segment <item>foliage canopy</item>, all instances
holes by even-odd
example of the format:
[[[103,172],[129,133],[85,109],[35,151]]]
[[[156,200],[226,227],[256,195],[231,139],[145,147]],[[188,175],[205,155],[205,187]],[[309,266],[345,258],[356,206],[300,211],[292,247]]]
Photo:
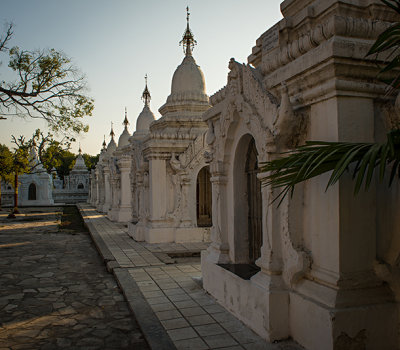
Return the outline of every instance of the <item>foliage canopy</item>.
[[[88,126],[82,122],[82,117],[91,115],[94,107],[93,100],[86,95],[87,85],[85,77],[72,63],[66,55],[53,49],[45,50],[24,50],[17,47],[8,48],[7,46],[13,35],[13,27],[11,23],[0,38],[0,54],[9,53],[9,61],[8,66],[14,73],[15,79],[11,81],[0,81],[0,116],[3,120],[10,116],[41,118],[46,120],[51,130],[64,133],[71,131],[76,133],[88,131]]]

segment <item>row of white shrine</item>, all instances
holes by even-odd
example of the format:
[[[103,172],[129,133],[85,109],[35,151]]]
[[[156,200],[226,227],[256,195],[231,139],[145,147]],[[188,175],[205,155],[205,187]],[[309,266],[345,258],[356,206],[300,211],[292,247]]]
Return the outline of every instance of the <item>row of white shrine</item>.
[[[399,205],[398,184],[390,189],[378,184],[367,192],[354,197],[350,176],[325,192],[328,176],[322,176],[297,186],[293,196],[284,199],[280,206],[271,203],[278,192],[260,184],[267,174],[257,171],[259,164],[274,158],[306,140],[377,142],[385,138],[384,120],[392,119],[400,114],[386,94],[384,84],[376,80],[377,68],[373,61],[364,57],[379,33],[397,19],[394,12],[377,0],[285,0],[281,5],[283,19],[260,36],[246,65],[230,59],[227,85],[209,98],[206,94],[203,74],[192,56],[194,40],[188,25],[184,35],[185,57],[173,75],[171,93],[160,110],[162,117],[156,121],[149,107],[150,95],[146,86],[143,96],[145,105],[137,120],[135,131],[131,137],[126,126],[116,145],[112,132],[110,144],[102,149],[99,163],[91,175],[90,203],[113,220],[128,223],[130,235],[136,240],[154,243],[211,240],[210,248],[202,253],[203,287],[229,310],[264,338],[271,341],[291,337],[310,350],[333,349],[399,349],[399,315],[397,302],[400,298],[399,278],[400,224],[396,209]],[[254,275],[248,280],[235,273],[235,266],[243,265],[256,266]]]

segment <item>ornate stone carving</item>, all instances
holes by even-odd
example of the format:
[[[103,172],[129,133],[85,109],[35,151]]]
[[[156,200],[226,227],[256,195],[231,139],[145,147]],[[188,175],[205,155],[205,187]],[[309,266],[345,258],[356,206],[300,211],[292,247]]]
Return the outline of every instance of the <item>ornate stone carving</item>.
[[[313,48],[328,40],[335,35],[342,36],[357,37],[365,39],[371,39],[375,38],[388,27],[391,23],[369,19],[348,17],[336,15],[328,18],[328,20],[316,25],[310,30],[299,34],[297,39],[289,42],[284,46],[277,50],[273,51],[269,54],[263,56],[261,68],[263,74],[267,74],[273,71],[279,67],[285,65],[290,62],[309,51]]]
[[[311,256],[304,251],[294,246],[290,233],[289,226],[289,202],[290,200],[287,196],[282,202],[280,208],[282,228],[281,230],[282,248],[282,253],[285,264],[285,268],[283,272],[283,278],[288,286],[291,286],[298,281],[310,270],[312,261]]]
[[[265,161],[268,153],[275,152],[284,149],[290,148],[296,145],[301,134],[304,134],[303,119],[302,115],[298,115],[294,112],[290,102],[286,85],[284,85],[280,105],[277,98],[265,89],[261,73],[248,65],[241,65],[237,62],[231,59],[229,63],[230,72],[228,75],[228,84],[226,88],[226,99],[220,104],[224,104],[220,117],[212,122],[209,119],[209,130],[207,134],[207,140],[211,146],[212,157],[222,162],[223,152],[223,146],[229,129],[239,117],[247,124],[250,130],[255,137],[260,156],[260,160]],[[215,138],[219,144],[215,145]]]
[[[177,222],[180,222],[182,214],[181,212],[182,200],[181,202],[182,192],[182,178],[184,171],[181,160],[177,158],[176,154],[172,152],[171,160],[170,158],[169,164],[172,171],[170,175],[171,177],[171,181],[173,185],[174,189],[171,194],[172,194],[174,199],[173,203],[173,209],[167,215],[167,217]]]
[[[396,98],[394,103],[391,101],[386,102],[383,106],[382,111],[383,109],[382,117],[385,127],[386,131],[388,132],[395,129],[400,129],[400,93],[399,93]]]
[[[282,92],[281,101],[276,119],[273,124],[273,128],[274,142],[276,150],[280,152],[293,148],[298,144],[301,137],[305,132],[305,119],[303,115],[299,113],[295,114],[289,99],[287,84],[283,81],[282,86]]]

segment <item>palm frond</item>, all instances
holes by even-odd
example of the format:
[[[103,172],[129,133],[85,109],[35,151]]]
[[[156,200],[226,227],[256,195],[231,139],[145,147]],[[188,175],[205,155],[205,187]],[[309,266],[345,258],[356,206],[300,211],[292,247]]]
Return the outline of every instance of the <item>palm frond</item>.
[[[386,72],[391,71],[395,69],[400,67],[400,54],[399,50],[400,46],[400,23],[397,22],[391,26],[379,35],[375,42],[371,47],[366,56],[369,56],[375,54],[377,55],[388,50],[392,50],[391,54],[387,58],[388,62],[384,63],[383,68],[379,71],[380,75]],[[400,15],[400,0],[381,0],[383,3],[395,11]],[[388,79],[381,79],[388,83],[388,85],[395,89],[397,89],[400,85],[400,74],[398,74],[389,81],[385,81]]]
[[[387,142],[383,144],[367,143],[328,142],[320,141],[309,141],[303,146],[298,147],[293,152],[283,153],[284,157],[260,164],[261,171],[269,173],[263,184],[272,186],[272,188],[283,188],[277,198],[284,197],[289,193],[293,194],[294,186],[299,183],[327,172],[332,171],[332,173],[327,184],[326,189],[338,182],[341,177],[344,173],[348,172],[350,165],[355,164],[353,175],[353,179],[355,179],[354,194],[359,192],[364,183],[366,190],[370,187],[375,169],[379,168],[379,180],[383,181],[386,167],[394,162],[389,182],[390,186],[396,173],[400,174],[400,130],[394,130],[387,134]]]
[[[400,14],[400,1],[396,0],[382,0],[382,2]]]

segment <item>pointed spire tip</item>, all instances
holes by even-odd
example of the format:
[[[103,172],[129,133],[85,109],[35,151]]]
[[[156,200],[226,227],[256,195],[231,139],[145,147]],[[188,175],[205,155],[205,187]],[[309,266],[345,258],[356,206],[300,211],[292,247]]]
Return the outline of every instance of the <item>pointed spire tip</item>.
[[[111,122],[111,128],[110,135],[113,140],[115,135],[115,134],[113,130],[113,122]]]
[[[125,127],[126,128],[128,127],[129,123],[127,116],[127,107],[125,107],[125,117],[123,123],[123,124]]]
[[[142,99],[145,104],[145,106],[149,106],[150,100],[151,100],[151,96],[150,93],[148,89],[147,83],[148,77],[146,72],[145,79],[145,88],[142,94]]]
[[[191,56],[195,45],[197,45],[197,41],[194,38],[194,36],[190,28],[189,21],[190,14],[188,5],[186,8],[187,14],[186,18],[187,20],[187,27],[182,37],[182,40],[178,44],[183,46],[183,50],[186,56]]]

